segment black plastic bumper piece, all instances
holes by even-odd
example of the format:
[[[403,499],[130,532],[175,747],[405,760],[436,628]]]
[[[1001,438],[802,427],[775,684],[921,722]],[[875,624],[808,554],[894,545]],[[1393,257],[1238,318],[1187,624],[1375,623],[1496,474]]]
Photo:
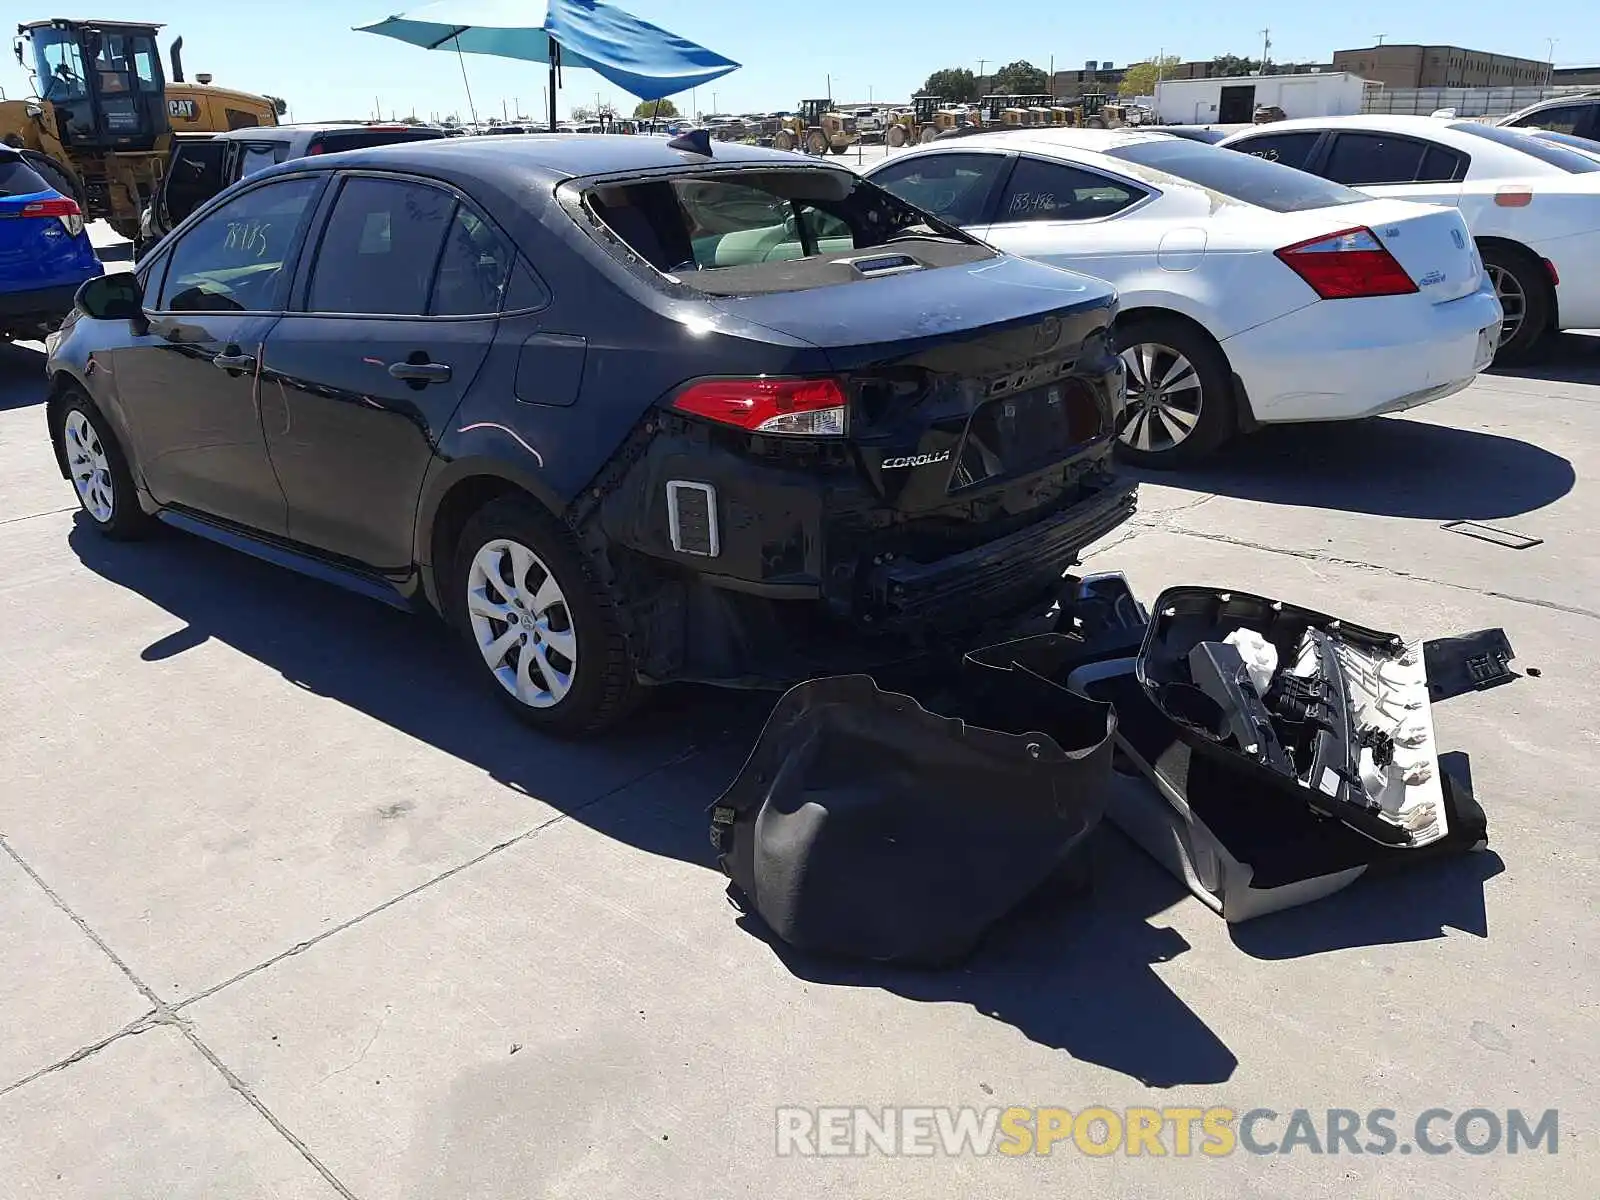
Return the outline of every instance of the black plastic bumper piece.
[[[1059,587],[1062,575],[1076,563],[1083,548],[1129,520],[1136,510],[1137,483],[1117,480],[1089,498],[1017,532],[984,545],[925,564],[903,560],[881,567],[873,583],[884,598],[885,615],[879,627],[890,630],[970,625],[975,612],[1001,612],[1024,605],[1031,596],[1047,594]]]

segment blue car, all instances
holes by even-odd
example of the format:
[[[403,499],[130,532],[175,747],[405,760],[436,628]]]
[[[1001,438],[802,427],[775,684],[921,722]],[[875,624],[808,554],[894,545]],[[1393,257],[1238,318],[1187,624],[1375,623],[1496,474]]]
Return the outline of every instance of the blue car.
[[[34,170],[20,151],[0,144],[0,340],[42,338],[54,331],[71,308],[79,285],[104,273],[87,235],[84,220],[76,202],[59,194]]]

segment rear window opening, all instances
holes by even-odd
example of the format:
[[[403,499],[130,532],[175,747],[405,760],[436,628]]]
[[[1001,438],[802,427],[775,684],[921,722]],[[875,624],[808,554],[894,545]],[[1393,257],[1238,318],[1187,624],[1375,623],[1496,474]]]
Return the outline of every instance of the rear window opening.
[[[1600,162],[1578,151],[1537,138],[1524,131],[1467,121],[1454,122],[1448,127],[1454,131],[1491,141],[1528,155],[1545,164],[1569,173],[1582,174],[1600,172]]]
[[[1294,168],[1248,154],[1248,141],[1230,150],[1182,138],[1165,138],[1118,147],[1107,151],[1108,155],[1181,178],[1224,196],[1275,212],[1297,212],[1367,201],[1370,197],[1344,186]]]
[[[12,153],[0,154],[0,197],[28,196],[52,190],[48,183],[19,155]]]
[[[629,250],[671,281],[715,296],[803,290],[995,257],[994,250],[861,178],[840,170],[782,168],[774,170],[710,171],[596,186],[583,197],[586,211]]]

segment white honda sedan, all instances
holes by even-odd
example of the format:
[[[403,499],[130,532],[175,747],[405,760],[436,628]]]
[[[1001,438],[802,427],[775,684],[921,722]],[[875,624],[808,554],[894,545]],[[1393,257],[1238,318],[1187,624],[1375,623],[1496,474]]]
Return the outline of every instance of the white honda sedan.
[[[1500,356],[1503,362],[1535,356],[1550,331],[1600,327],[1600,163],[1585,152],[1532,136],[1532,131],[1461,120],[1406,116],[1367,115],[1279,122],[1230,137],[1219,145],[1299,168],[1372,195],[1452,206],[1461,211],[1506,310]]]
[[[1124,456],[1146,466],[1175,466],[1194,461],[1236,434],[1269,423],[1356,418],[1414,407],[1465,388],[1493,357],[1503,314],[1458,212],[1370,197],[1301,172],[1187,139],[1130,130],[1027,129],[952,139],[894,156],[868,172],[874,182],[1005,250],[1108,280],[1118,289],[1122,306],[1115,331],[1127,370],[1130,415],[1121,435]]]

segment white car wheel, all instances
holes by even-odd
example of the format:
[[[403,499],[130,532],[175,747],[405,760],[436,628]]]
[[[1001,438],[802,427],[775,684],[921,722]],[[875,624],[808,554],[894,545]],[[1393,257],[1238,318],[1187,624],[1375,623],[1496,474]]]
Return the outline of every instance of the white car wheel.
[[[534,709],[549,709],[560,703],[573,687],[578,667],[578,639],[566,597],[551,570],[535,552],[518,542],[503,538],[485,543],[474,556],[467,576],[467,610],[474,639],[487,666],[512,698]]]
[[[1176,349],[1157,343],[1144,342],[1125,347],[1121,356],[1127,372],[1127,402],[1131,411],[1119,438],[1126,446],[1147,453],[1159,453],[1173,450],[1187,440],[1199,424],[1206,400],[1201,380],[1193,364]]]
[[[100,436],[89,419],[80,409],[69,410],[63,423],[63,439],[69,472],[80,503],[86,513],[98,524],[103,526],[111,523],[115,515],[115,498],[111,464]]]

